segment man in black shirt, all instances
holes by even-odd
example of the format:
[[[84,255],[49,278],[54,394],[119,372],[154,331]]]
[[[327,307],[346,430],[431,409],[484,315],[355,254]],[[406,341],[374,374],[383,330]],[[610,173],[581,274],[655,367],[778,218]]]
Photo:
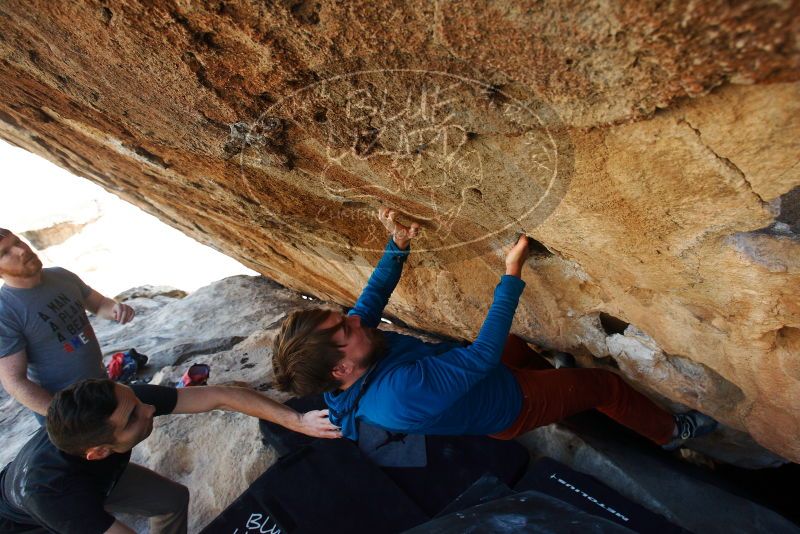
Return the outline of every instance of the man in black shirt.
[[[186,533],[189,495],[186,487],[171,481],[144,467],[129,463],[132,448],[151,434],[154,416],[176,413],[202,413],[217,409],[236,411],[271,421],[296,431],[317,437],[336,438],[341,436],[340,431],[328,421],[326,410],[301,414],[248,388],[212,386],[179,389],[147,385],[130,387],[103,379],[82,381],[56,394],[47,412],[47,429],[39,429],[0,475],[0,532],[34,532],[131,534],[132,530],[110,514],[120,512],[151,517],[151,533]]]

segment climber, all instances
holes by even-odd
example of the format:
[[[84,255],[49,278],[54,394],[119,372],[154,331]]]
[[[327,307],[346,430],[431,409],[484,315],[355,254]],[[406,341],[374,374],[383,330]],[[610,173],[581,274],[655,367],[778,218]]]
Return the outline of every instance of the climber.
[[[0,228],[0,276],[4,283],[0,290],[0,380],[4,389],[19,402],[34,412],[42,424],[48,405],[54,393],[82,379],[107,377],[101,351],[93,329],[86,314],[86,310],[106,319],[125,324],[134,318],[135,312],[131,307],[105,297],[85,284],[79,277],[63,268],[42,268],[42,262],[25,242],[8,230]]]
[[[96,533],[130,534],[135,532],[110,514],[119,512],[150,517],[150,533],[186,533],[189,496],[187,488],[146,468],[129,462],[132,448],[151,434],[154,416],[208,412],[217,409],[235,411],[277,423],[298,432],[321,438],[336,438],[342,435],[328,420],[327,410],[299,413],[251,389],[231,386],[214,386],[178,388],[149,385],[124,386],[107,379],[83,380],[55,394],[47,412],[46,429],[40,428],[22,448],[14,460],[0,472],[0,532],[51,532],[83,534]]]
[[[713,431],[716,421],[696,411],[673,416],[633,389],[611,371],[596,369],[527,369],[518,363],[533,352],[521,339],[508,335],[518,300],[525,286],[520,274],[528,254],[528,238],[523,235],[505,256],[506,271],[495,290],[493,303],[475,341],[466,348],[449,343],[429,344],[410,336],[377,330],[382,312],[401,275],[402,266],[410,252],[410,242],[419,232],[418,224],[400,225],[393,210],[381,208],[377,216],[391,234],[383,255],[354,307],[347,315],[327,309],[296,310],[286,318],[274,343],[273,364],[277,388],[302,396],[324,392],[332,423],[340,425],[345,438],[358,439],[357,422],[361,420],[389,431],[419,434],[487,434],[499,439],[510,439],[538,426],[546,425],[593,407],[658,444],[673,448],[687,439]]]

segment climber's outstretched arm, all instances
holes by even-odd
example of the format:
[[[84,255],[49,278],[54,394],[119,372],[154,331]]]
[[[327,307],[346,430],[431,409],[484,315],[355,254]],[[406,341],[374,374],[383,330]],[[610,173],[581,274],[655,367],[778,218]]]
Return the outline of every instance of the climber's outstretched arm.
[[[402,274],[402,267],[410,251],[410,240],[418,235],[420,226],[416,223],[406,226],[396,221],[396,211],[388,208],[383,207],[378,210],[378,217],[392,236],[386,247],[383,255],[372,274],[367,284],[349,315],[359,315],[364,326],[373,328],[378,326],[383,311]]]

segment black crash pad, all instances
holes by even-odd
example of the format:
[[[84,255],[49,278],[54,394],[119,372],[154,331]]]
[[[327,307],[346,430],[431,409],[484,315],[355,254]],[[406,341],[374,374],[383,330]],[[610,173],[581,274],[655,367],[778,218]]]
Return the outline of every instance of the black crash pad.
[[[318,440],[281,458],[252,484],[249,489],[203,530],[203,534],[225,534],[254,532],[278,534],[357,533],[388,533],[401,532],[425,521],[429,518],[379,469],[366,460],[353,442],[340,440]]]
[[[564,501],[588,513],[602,517],[637,532],[647,533],[656,532],[665,534],[686,532],[685,530],[669,522],[663,517],[650,511],[626,498],[593,477],[574,470],[550,458],[542,458],[534,464],[522,480],[513,488],[518,491],[536,490]]]
[[[407,534],[462,534],[466,532],[501,534],[588,534],[631,534],[632,531],[608,520],[585,512],[570,504],[550,496],[534,491],[527,491],[499,499],[438,518],[408,531]]]
[[[487,474],[479,479],[463,493],[446,507],[438,513],[436,517],[441,517],[498,499],[518,493],[501,482],[496,477]]]
[[[482,476],[489,474],[498,478],[500,482],[513,487],[525,473],[529,462],[529,453],[523,446],[515,441],[496,440],[485,436],[426,436],[426,449],[427,461],[425,467],[384,467],[380,468],[410,499],[430,517],[434,516],[465,491]],[[314,442],[314,438],[302,435],[275,424],[262,420],[260,426],[263,442],[275,448],[280,456]],[[289,399],[285,404],[300,412],[326,408],[322,394],[310,397]]]
[[[524,476],[530,459],[529,451],[515,441],[496,440],[485,436],[426,436],[427,466],[423,468],[401,468],[387,467],[381,468],[413,501],[431,517],[437,514],[484,475],[492,475],[508,486],[512,486]]]

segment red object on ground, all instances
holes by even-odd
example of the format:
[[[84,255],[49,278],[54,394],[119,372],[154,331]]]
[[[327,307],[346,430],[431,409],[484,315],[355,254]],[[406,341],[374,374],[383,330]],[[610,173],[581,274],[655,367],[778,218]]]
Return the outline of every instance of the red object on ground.
[[[210,367],[206,364],[194,364],[185,372],[177,386],[178,387],[189,387],[206,385],[210,375]]]
[[[660,445],[670,442],[674,428],[673,416],[627,384],[615,373],[601,369],[546,369],[542,363],[543,359],[520,338],[512,334],[506,342],[502,362],[510,368],[521,388],[523,395],[523,404],[519,415],[508,429],[490,436],[499,439],[511,439],[534,428],[550,424],[589,409],[596,409],[620,423]]]
[[[107,370],[109,378],[116,381],[122,376],[124,365],[124,353],[118,352],[113,355],[107,367]]]

